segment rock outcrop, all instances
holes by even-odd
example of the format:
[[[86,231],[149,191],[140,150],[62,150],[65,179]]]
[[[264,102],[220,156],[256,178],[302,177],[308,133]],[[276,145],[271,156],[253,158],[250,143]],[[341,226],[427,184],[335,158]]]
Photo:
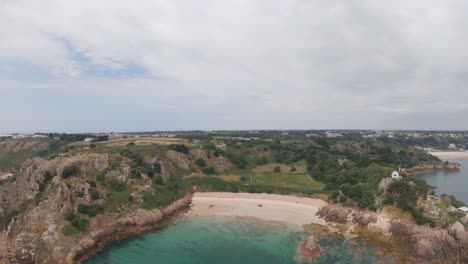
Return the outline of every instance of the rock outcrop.
[[[303,261],[312,261],[318,258],[321,254],[323,250],[321,246],[317,244],[316,240],[314,236],[309,236],[309,238],[299,246],[298,251],[300,260]]]
[[[353,225],[350,227],[364,227],[379,234],[375,239],[385,241],[387,244],[390,240],[396,243],[403,241],[406,246],[404,250],[405,257],[409,260],[408,263],[468,263],[468,229],[460,222],[456,223],[448,229],[438,229],[427,226],[420,226],[407,219],[403,219],[391,216],[384,212],[375,213],[363,210],[347,208],[340,205],[329,205],[322,208],[317,214],[328,221],[343,224],[347,223]]]

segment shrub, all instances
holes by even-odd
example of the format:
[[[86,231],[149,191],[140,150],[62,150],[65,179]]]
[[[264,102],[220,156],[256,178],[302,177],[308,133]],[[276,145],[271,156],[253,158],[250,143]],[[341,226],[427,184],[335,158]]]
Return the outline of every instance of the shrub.
[[[280,166],[276,166],[274,169],[274,172],[277,173],[281,172],[281,170]]]
[[[74,214],[69,214],[65,216],[65,218],[71,225],[73,227],[76,229],[76,233],[78,233],[78,231],[84,231],[87,227],[89,223],[86,219],[81,218],[81,217]],[[69,229],[65,231],[68,233],[71,233],[69,232],[74,230],[73,229],[69,227],[66,228]],[[64,233],[64,229],[62,229],[62,233]]]
[[[267,157],[262,157],[258,159],[257,158],[256,163],[258,165],[263,165],[268,164],[269,161]]]
[[[89,183],[91,187],[96,187],[96,182],[94,181],[87,181],[88,185]]]
[[[133,142],[130,142],[125,146],[130,147],[135,146],[135,142],[131,141]]]
[[[63,176],[61,177],[65,179],[71,176],[73,176],[79,173],[79,167],[77,165],[73,164],[74,165],[70,165],[64,168],[61,175]]]
[[[62,234],[66,236],[72,236],[78,234],[80,231],[75,227],[70,224],[66,224],[61,230]]]
[[[125,182],[121,182],[116,180],[109,180],[107,183],[110,189],[114,191],[119,192],[126,190],[127,186]]]
[[[155,173],[160,174],[162,170],[161,169],[161,164],[157,162],[156,162],[154,163],[153,164],[153,169]]]
[[[290,171],[292,172],[296,172],[297,171],[296,167],[292,166]]]
[[[100,198],[100,194],[99,191],[98,191],[94,189],[90,190],[90,195],[93,200],[96,200]]]
[[[49,172],[51,171],[46,171],[43,176],[44,179],[43,182],[46,183],[53,179],[53,177],[52,173]]]
[[[213,167],[209,166],[210,167],[206,167],[202,168],[202,172],[205,174],[215,174],[215,169]]]
[[[200,167],[205,167],[206,165],[206,161],[204,159],[200,158],[199,158],[195,160],[195,164]]]
[[[77,211],[82,214],[89,215],[87,216],[93,217],[97,215],[98,213],[102,213],[104,210],[104,208],[102,206],[98,205],[89,205],[79,204],[77,208]]]
[[[170,147],[169,148],[178,152],[185,153],[183,154],[187,154],[189,153],[189,149],[186,145],[182,144],[172,144],[168,146]]]
[[[89,146],[91,149],[95,149],[96,148],[96,144],[92,144],[94,143],[90,144]]]

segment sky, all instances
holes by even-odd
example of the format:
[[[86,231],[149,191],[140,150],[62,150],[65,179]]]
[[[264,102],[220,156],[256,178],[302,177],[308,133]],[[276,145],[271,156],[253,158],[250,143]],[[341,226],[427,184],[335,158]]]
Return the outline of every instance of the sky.
[[[157,0],[0,0],[0,133],[63,132],[107,132],[168,130],[265,129],[443,129],[468,130],[468,16],[468,0],[441,1],[421,0],[229,0],[225,1]]]

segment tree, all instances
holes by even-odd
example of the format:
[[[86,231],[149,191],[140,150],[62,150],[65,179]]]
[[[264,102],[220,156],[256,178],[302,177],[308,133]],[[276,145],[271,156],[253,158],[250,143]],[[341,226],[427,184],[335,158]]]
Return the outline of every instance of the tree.
[[[195,164],[200,167],[205,167],[206,165],[206,161],[204,159],[200,158],[199,158],[195,160]]]
[[[178,152],[185,153],[183,154],[187,154],[189,153],[189,149],[186,145],[182,144],[172,144],[168,146],[170,147],[169,148]]]
[[[74,165],[70,165],[64,168],[61,175],[63,176],[61,177],[65,179],[71,176],[73,176],[79,173],[79,167],[77,165],[73,164]]]

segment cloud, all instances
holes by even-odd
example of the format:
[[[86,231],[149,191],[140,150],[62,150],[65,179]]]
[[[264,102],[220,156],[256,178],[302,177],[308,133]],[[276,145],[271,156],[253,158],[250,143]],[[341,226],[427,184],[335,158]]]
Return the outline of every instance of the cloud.
[[[154,1],[144,0],[133,3],[117,0],[90,1],[26,0],[3,0],[0,4],[0,91],[11,95],[0,98],[0,117],[6,131],[53,130],[69,131],[191,129],[354,128],[467,129],[467,105],[465,101],[468,91],[464,86],[467,80],[468,58],[465,10],[468,4],[462,1],[327,1],[323,0],[261,1],[238,0],[232,1]],[[20,102],[33,94],[55,94],[58,100],[72,104],[74,96],[95,101],[89,108],[97,115],[87,115],[85,120],[80,120],[80,109],[63,107],[58,114],[55,108],[43,107],[40,100],[25,106]],[[40,123],[45,115],[52,121]],[[157,121],[148,122],[150,116],[158,117]],[[75,116],[76,122],[67,122],[70,116]]]

